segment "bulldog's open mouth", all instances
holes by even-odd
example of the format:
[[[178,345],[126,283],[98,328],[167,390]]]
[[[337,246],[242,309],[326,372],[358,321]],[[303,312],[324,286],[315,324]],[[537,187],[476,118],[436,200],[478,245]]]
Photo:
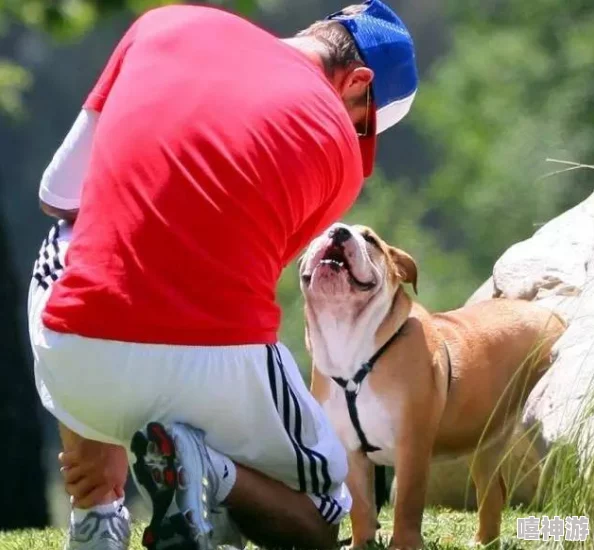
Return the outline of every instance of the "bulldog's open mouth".
[[[313,272],[320,266],[327,266],[332,270],[338,273],[343,269],[347,272],[350,284],[358,289],[362,291],[368,291],[372,289],[376,286],[376,281],[372,280],[368,282],[361,281],[356,278],[346,257],[343,246],[333,244],[327,248],[319,262],[313,269],[311,273],[303,273],[302,278],[303,282],[308,285],[311,281]]]

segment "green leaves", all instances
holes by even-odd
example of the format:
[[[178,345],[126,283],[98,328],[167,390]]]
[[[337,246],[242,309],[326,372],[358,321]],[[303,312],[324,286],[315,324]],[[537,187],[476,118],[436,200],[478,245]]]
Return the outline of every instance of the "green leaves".
[[[99,19],[123,11],[134,13],[140,13],[154,7],[175,3],[177,0],[55,0],[51,2],[44,0],[0,0],[0,35],[5,33],[11,21],[21,23],[28,27],[46,32],[56,41],[70,41],[78,39],[93,28]],[[14,118],[23,116],[25,109],[23,101],[23,92],[31,83],[31,79],[27,72],[9,60],[0,61],[0,113]],[[257,0],[232,0],[225,3],[241,12],[250,13],[257,5]]]
[[[6,60],[0,58],[0,112],[4,111],[13,115],[13,117],[22,117],[25,111],[22,99],[22,94],[28,89],[31,84],[31,78],[27,71],[20,67]]]
[[[448,221],[446,232],[471,256],[474,271],[482,277],[489,275],[494,259],[511,244],[532,234],[537,225],[583,199],[592,191],[592,185],[583,185],[584,172],[575,171],[543,180],[539,177],[552,170],[544,161],[551,157],[588,163],[594,158],[594,47],[594,6],[581,0],[570,0],[560,3],[549,0],[538,0],[528,3],[518,0],[501,0],[491,9],[480,8],[475,2],[467,1],[457,6],[452,34],[454,38],[452,50],[434,69],[430,79],[422,85],[412,118],[442,159],[439,168],[431,177],[425,190],[426,203],[434,205],[437,215]]]
[[[152,8],[169,4],[180,3],[179,0],[56,0],[52,2],[41,0],[0,0],[0,16],[5,13],[28,26],[44,30],[48,32],[57,39],[71,39],[76,38],[89,31],[99,18],[123,11],[128,11],[132,13],[140,13]],[[250,12],[257,4],[257,0],[234,0],[224,3],[241,12]],[[222,2],[211,2],[215,4]]]

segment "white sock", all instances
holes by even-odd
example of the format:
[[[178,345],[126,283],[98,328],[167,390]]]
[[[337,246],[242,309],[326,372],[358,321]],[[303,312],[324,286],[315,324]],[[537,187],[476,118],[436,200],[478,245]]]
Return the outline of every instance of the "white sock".
[[[74,523],[80,523],[87,515],[89,513],[93,511],[103,514],[114,513],[120,513],[123,507],[124,498],[119,498],[121,499],[116,500],[111,503],[100,505],[98,505],[88,509],[83,509],[75,507],[72,507],[71,517]]]
[[[215,498],[218,504],[222,503],[226,499],[236,482],[236,475],[237,473],[235,464],[227,457],[207,446],[206,447],[216,475],[218,479],[218,486]]]

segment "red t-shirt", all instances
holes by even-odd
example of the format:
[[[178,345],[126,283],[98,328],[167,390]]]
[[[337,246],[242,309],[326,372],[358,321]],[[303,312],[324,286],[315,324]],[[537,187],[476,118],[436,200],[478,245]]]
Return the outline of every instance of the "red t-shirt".
[[[84,106],[101,112],[64,274],[55,284],[42,318],[46,326],[55,331],[112,340],[189,345],[222,345],[275,342],[280,323],[280,311],[274,296],[282,269],[318,234],[344,214],[355,201],[363,181],[362,158],[356,133],[341,100],[320,69],[300,52],[250,22],[219,9],[194,6],[170,6],[149,11],[137,20],[120,42]]]

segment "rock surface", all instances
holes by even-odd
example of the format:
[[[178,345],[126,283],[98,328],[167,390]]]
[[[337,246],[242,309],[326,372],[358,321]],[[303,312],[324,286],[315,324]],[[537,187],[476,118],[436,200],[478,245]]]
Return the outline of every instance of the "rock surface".
[[[581,203],[545,224],[529,238],[510,247],[495,264],[492,276],[467,300],[468,304],[496,297],[514,298],[531,300],[551,309],[563,317],[568,323],[568,330],[557,343],[554,350],[555,360],[553,366],[532,391],[523,412],[522,422],[516,433],[516,444],[506,463],[508,481],[514,486],[512,502],[530,503],[535,496],[540,472],[539,465],[553,443],[575,435],[576,426],[582,426],[578,442],[581,457],[590,450],[587,445],[589,431],[594,428],[593,402],[589,402],[587,395],[594,396],[594,194]],[[449,506],[455,508],[472,508],[476,506],[473,485],[467,492],[467,484],[469,477],[468,458],[453,463],[433,464],[427,504]],[[531,444],[527,435],[533,435]]]

